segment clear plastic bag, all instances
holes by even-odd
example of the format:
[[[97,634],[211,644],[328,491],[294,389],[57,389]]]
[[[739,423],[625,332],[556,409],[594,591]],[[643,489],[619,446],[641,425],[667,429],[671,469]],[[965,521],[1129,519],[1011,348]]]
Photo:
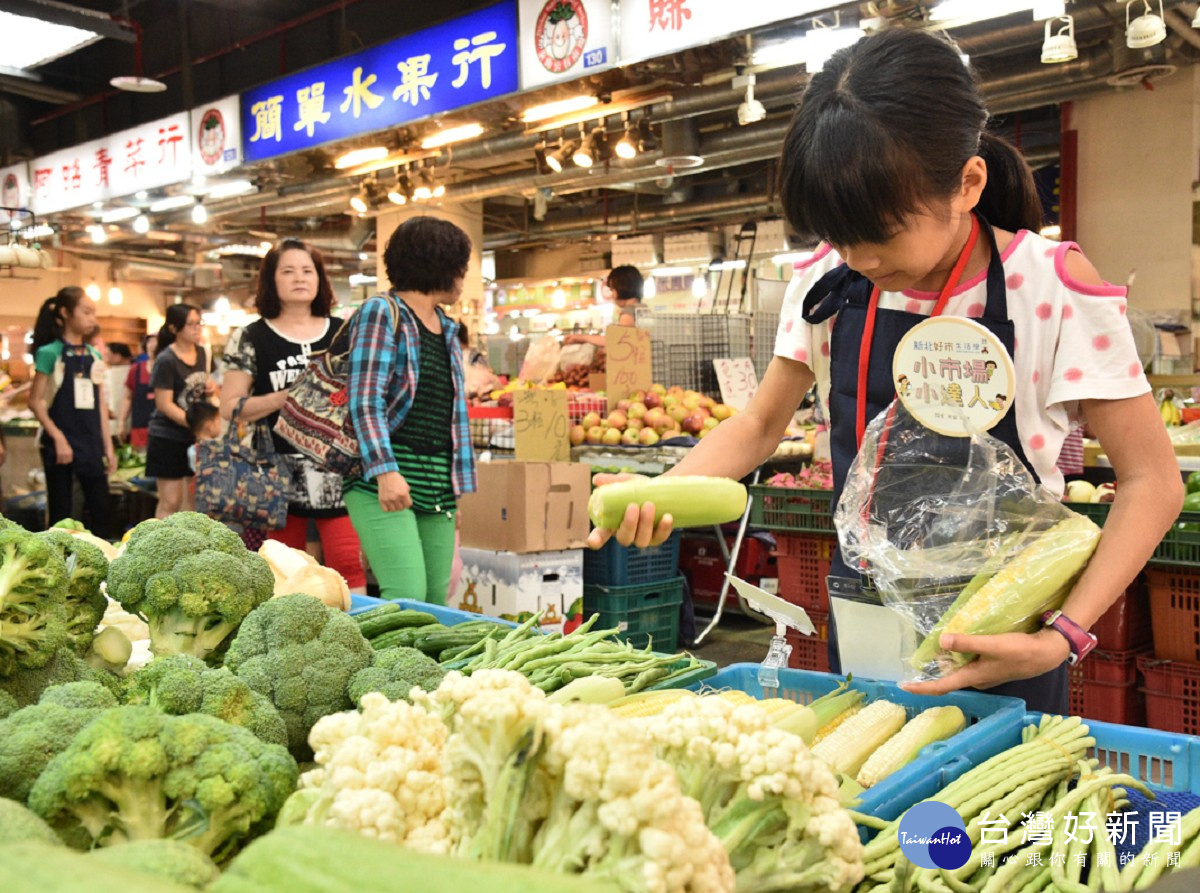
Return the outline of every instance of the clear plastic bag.
[[[836,510],[835,521],[844,560],[870,577],[884,604],[901,614],[925,639],[909,658],[912,678],[936,678],[973,659],[974,655],[944,652],[936,642],[942,632],[991,633],[1035,631],[1044,612],[1060,607],[1095,547],[1100,531],[1090,520],[1071,511],[1037,481],[1009,446],[985,433],[952,438],[926,429],[897,401],[869,425]]]
[[[548,379],[558,370],[561,350],[558,339],[548,335],[539,338],[531,344],[520,370],[520,378],[526,381],[542,382]]]

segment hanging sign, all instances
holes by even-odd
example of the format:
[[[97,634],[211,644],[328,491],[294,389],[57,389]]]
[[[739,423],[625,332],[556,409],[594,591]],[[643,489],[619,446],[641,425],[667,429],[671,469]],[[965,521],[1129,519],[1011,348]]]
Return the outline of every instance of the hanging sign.
[[[614,60],[612,41],[612,0],[519,0],[520,65],[521,87],[526,90],[549,83],[576,78],[610,67]]]
[[[191,133],[193,156],[193,174],[206,177],[221,174],[242,164],[241,130],[239,115],[239,96],[233,95],[196,108],[191,111]]]
[[[919,323],[904,336],[893,357],[893,379],[897,395],[911,415],[928,428],[943,435],[960,437],[992,429],[1011,408],[1015,387],[1015,371],[1012,359],[999,339],[981,324],[966,318],[938,316]]]
[[[30,164],[32,185],[32,210],[40,216],[135,194],[141,191],[189,181],[192,175],[192,155],[188,112],[181,113],[34,159]]]
[[[515,459],[520,461],[570,462],[568,395],[565,390],[551,390],[535,389],[516,391],[513,396],[513,421],[515,440]]]
[[[241,120],[246,161],[258,161],[373,132],[393,131],[405,124],[518,91],[518,45],[516,0],[505,1],[258,87],[241,95]]]
[[[713,363],[723,403],[743,411],[757,390],[758,382],[752,359],[748,357],[714,359]]]
[[[606,377],[609,411],[614,411],[618,402],[625,399],[634,391],[648,389],[653,383],[650,338],[649,331],[631,326],[608,326],[605,332],[606,366]]]

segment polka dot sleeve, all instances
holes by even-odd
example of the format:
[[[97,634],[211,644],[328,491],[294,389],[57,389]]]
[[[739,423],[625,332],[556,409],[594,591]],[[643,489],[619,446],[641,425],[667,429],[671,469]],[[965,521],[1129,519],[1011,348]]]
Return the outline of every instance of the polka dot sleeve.
[[[777,331],[774,355],[804,363],[816,372],[822,357],[828,364],[829,344],[827,324],[813,326],[804,322],[802,312],[804,298],[814,283],[838,264],[837,256],[824,244],[813,257],[802,265],[797,265],[786,292],[780,315],[780,323]]]
[[[1042,303],[1035,307],[1035,314],[1041,324],[1058,327],[1057,346],[1049,372],[1051,377],[1045,403],[1048,408],[1057,404],[1070,404],[1087,399],[1125,399],[1142,395],[1150,390],[1137,354],[1133,336],[1126,315],[1125,288],[1109,285],[1093,286],[1074,280],[1066,271],[1063,258],[1075,247],[1066,243],[1057,251],[1056,264],[1059,277],[1066,287],[1060,291],[1058,304]]]

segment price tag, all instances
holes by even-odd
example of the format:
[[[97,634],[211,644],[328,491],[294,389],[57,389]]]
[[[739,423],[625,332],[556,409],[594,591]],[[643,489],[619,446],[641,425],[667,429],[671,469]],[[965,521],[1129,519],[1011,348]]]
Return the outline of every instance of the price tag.
[[[609,411],[615,410],[617,403],[634,391],[648,389],[653,383],[651,360],[650,333],[646,330],[630,326],[609,326],[605,333],[605,344],[607,359],[606,375]]]
[[[898,396],[909,413],[926,427],[945,436],[960,437],[992,429],[1011,408],[1015,387],[1015,372],[1012,359],[999,339],[981,324],[965,318],[940,316],[918,323],[904,337],[893,356],[893,381]]]
[[[723,403],[743,411],[757,390],[758,382],[752,360],[746,356],[737,358],[722,358],[713,360],[714,367],[718,382]]]
[[[95,386],[91,379],[76,375],[73,379],[74,387],[74,409],[79,410],[92,410],[96,409]]]
[[[515,458],[520,461],[541,461],[564,462],[570,461],[568,395],[565,390],[524,390],[515,392],[513,406],[514,412]]]

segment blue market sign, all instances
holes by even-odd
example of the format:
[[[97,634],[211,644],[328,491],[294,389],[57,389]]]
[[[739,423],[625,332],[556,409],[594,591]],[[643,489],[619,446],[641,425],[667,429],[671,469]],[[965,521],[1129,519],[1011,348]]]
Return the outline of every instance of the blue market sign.
[[[283,78],[240,95],[245,160],[259,161],[367,133],[386,129],[518,91],[519,51],[516,0],[505,1],[384,44]]]

